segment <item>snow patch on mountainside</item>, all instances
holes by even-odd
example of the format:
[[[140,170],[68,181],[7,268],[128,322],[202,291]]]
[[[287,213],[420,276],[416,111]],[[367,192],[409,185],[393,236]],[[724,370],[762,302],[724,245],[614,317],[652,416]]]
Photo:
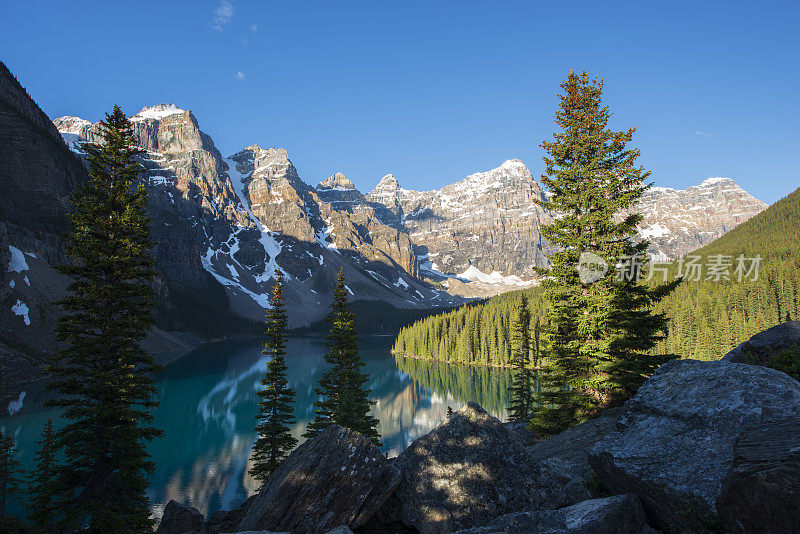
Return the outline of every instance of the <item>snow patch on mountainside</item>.
[[[642,238],[647,239],[654,237],[663,237],[669,234],[670,230],[664,226],[658,223],[655,223],[648,227],[644,228],[639,228],[639,233]]]
[[[11,254],[11,258],[9,262],[8,268],[8,272],[15,272],[20,273],[29,269],[24,253],[17,248],[13,246],[9,245],[9,250]]]
[[[11,306],[11,311],[18,316],[22,316],[24,322],[26,326],[30,326],[31,322],[29,316],[29,309],[27,305],[22,301],[18,299],[15,305]]]
[[[251,174],[242,174],[237,170],[235,161],[229,158],[224,160],[228,166],[230,179],[238,198],[241,204],[249,215],[250,219],[257,227],[260,233],[259,241],[262,245],[266,253],[265,262],[265,269],[260,275],[256,276],[256,280],[260,282],[265,282],[274,277],[280,268],[277,262],[277,257],[282,250],[281,245],[269,230],[261,222],[255,215],[252,210],[245,194],[246,181],[250,178]]]
[[[68,148],[74,153],[80,156],[86,155],[86,153],[83,149],[83,145],[85,142],[78,134],[66,133],[61,133],[61,136]]]
[[[425,274],[432,275],[433,277],[452,278],[456,278],[457,276],[453,274],[444,273],[440,270],[438,265],[430,259],[429,253],[424,255],[418,256],[419,267],[421,271]]]
[[[478,281],[487,284],[495,284],[523,286],[529,286],[535,282],[532,280],[524,280],[518,276],[514,275],[505,275],[497,271],[494,271],[488,274],[481,271],[474,266],[470,266],[467,270],[457,275],[460,278],[472,281]]]
[[[258,304],[262,307],[266,309],[270,308],[269,297],[268,293],[256,293],[248,289],[237,280],[233,280],[219,274],[215,269],[213,261],[217,256],[219,251],[209,247],[205,255],[201,257],[201,262],[204,269],[208,272],[220,283],[224,285],[238,290],[250,297]]]
[[[335,238],[332,234],[334,229],[329,218],[325,222],[325,227],[315,233],[316,241],[321,247],[335,252],[340,253],[335,243]]]
[[[722,183],[731,183],[735,185],[735,182],[731,178],[723,177],[711,177],[704,180],[699,186],[710,186]]]

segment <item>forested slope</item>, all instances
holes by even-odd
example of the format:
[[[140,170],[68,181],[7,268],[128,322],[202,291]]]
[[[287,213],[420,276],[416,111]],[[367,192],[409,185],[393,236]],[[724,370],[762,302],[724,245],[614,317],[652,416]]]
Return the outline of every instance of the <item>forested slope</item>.
[[[655,354],[669,354],[698,359],[717,359],[733,347],[756,333],[780,322],[800,317],[800,188],[769,208],[705,247],[691,254],[699,259],[686,258],[669,266],[669,278],[682,274],[687,275],[675,291],[658,305],[657,310],[665,312],[669,319],[669,333],[654,349]],[[450,312],[427,318],[401,330],[395,342],[395,351],[425,359],[481,364],[509,365],[509,319],[523,292],[519,291],[498,296],[480,304],[466,305]],[[539,287],[523,291],[528,296],[534,322],[541,316],[544,306]],[[757,275],[742,273],[741,281],[736,270],[740,254],[746,258],[745,269],[752,267],[751,257],[761,256]],[[715,275],[707,266],[714,263],[721,266]],[[702,266],[699,274],[690,267],[690,262]]]

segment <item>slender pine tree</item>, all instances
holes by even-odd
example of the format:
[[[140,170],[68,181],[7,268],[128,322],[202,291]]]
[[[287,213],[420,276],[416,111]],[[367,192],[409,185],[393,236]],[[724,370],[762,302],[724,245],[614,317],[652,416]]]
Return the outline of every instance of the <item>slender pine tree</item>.
[[[343,270],[340,268],[334,293],[334,299],[330,313],[327,317],[330,327],[327,336],[328,351],[325,358],[330,367],[322,376],[318,387],[314,391],[322,398],[314,402],[315,418],[309,425],[305,436],[311,439],[333,424],[337,424],[359,432],[370,439],[376,444],[380,444],[380,436],[377,431],[378,421],[369,414],[373,402],[368,397],[370,390],[366,387],[369,377],[362,370],[364,364],[359,356],[354,316],[347,303],[347,289],[345,285]]]
[[[532,348],[532,363],[533,375],[532,377],[534,390],[532,394],[533,398],[539,396],[541,392],[540,375],[541,349],[540,343],[541,335],[541,322],[538,316],[534,321],[533,325]]]
[[[530,357],[531,349],[530,322],[530,313],[528,307],[527,299],[523,293],[519,306],[513,310],[510,336],[511,354],[510,361],[513,377],[508,409],[510,420],[517,422],[527,422],[531,415],[532,395],[531,366]]]
[[[32,472],[29,487],[29,508],[28,519],[32,525],[43,529],[54,527],[56,516],[54,504],[55,490],[55,480],[58,467],[56,463],[56,454],[55,433],[52,419],[48,419],[43,430],[41,441],[36,442],[39,447],[35,459],[35,468]]]
[[[263,484],[297,444],[297,440],[291,434],[289,426],[295,422],[293,405],[295,392],[288,384],[287,375],[287,366],[285,361],[287,337],[287,316],[283,299],[283,278],[280,270],[271,295],[271,308],[266,315],[266,329],[262,352],[269,357],[266,373],[260,382],[263,387],[257,394],[260,399],[258,403],[259,412],[257,418],[258,423],[255,429],[258,434],[253,450],[254,463],[250,470],[252,476]]]
[[[542,235],[561,250],[550,256],[551,267],[543,284],[549,305],[547,319],[550,352],[544,371],[541,402],[532,422],[532,428],[544,435],[553,434],[590,418],[600,409],[618,402],[633,393],[639,385],[663,360],[646,355],[666,327],[665,315],[652,313],[652,307],[674,287],[674,283],[649,287],[639,282],[637,262],[642,261],[649,245],[648,241],[634,242],[641,215],[632,211],[642,194],[649,186],[644,181],[650,174],[637,164],[639,149],[625,148],[632,138],[634,129],[617,132],[608,129],[610,110],[601,103],[603,82],[572,72],[561,85],[560,106],[555,117],[559,130],[552,141],[544,141],[546,172],[541,178],[553,196],[540,203],[551,211],[563,215],[542,228]],[[630,268],[618,271],[614,266],[629,263]],[[586,270],[577,269],[582,261]]]
[[[100,123],[103,144],[84,144],[88,157],[90,180],[73,194],[68,253],[71,262],[58,269],[72,278],[69,295],[59,303],[65,314],[57,322],[57,335],[64,348],[49,362],[50,388],[58,397],[46,405],[65,408],[62,417],[68,422],[57,433],[57,447],[64,452],[64,464],[59,468],[57,504],[61,517],[61,529],[87,526],[91,532],[147,532],[153,525],[146,495],[147,477],[155,467],[145,448],[146,442],[162,434],[152,426],[152,410],[156,405],[153,375],[161,369],[139,343],[147,334],[154,322],[152,313],[153,291],[149,283],[154,275],[148,219],[145,212],[148,200],[144,187],[133,185],[142,168],[134,159],[139,152],[131,125],[119,106]]]
[[[0,429],[0,517],[5,517],[7,501],[12,497],[17,495],[21,492],[20,468],[20,464],[16,456],[16,448],[13,436],[6,432]]]

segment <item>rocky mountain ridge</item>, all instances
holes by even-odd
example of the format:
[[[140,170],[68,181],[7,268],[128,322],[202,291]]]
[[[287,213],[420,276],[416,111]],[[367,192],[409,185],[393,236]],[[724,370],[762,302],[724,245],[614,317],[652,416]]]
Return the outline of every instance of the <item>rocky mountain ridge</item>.
[[[384,176],[376,187],[367,196],[368,200],[385,205],[409,232],[421,262],[421,272],[435,281],[443,281],[452,292],[472,296],[485,296],[532,285],[536,280],[535,267],[546,265],[550,247],[541,236],[540,228],[553,218],[534,202],[545,199],[545,192],[521,160],[508,160],[495,169],[474,174],[438,190],[420,191],[404,189],[393,175]]]
[[[639,235],[651,241],[650,253],[661,260],[675,259],[704,246],[768,207],[768,205],[747,193],[730,178],[714,177],[705,180],[699,184],[682,190],[662,187],[652,187],[644,193],[636,209],[645,217],[639,227]]]
[[[148,169],[147,184],[157,196],[166,192],[172,205],[179,201],[178,215],[194,227],[202,220],[191,241],[205,249],[188,271],[199,273],[200,267],[225,287],[236,313],[256,318],[266,304],[269,285],[279,267],[287,275],[298,314],[323,302],[318,297],[329,290],[330,274],[320,287],[312,279],[326,260],[333,266],[344,253],[355,267],[351,275],[365,298],[380,298],[400,307],[458,302],[438,288],[457,296],[484,297],[537,284],[536,268],[546,266],[550,247],[539,229],[553,220],[553,215],[536,203],[546,199],[546,192],[521,160],[512,159],[491,170],[474,174],[438,190],[418,191],[403,188],[392,174],[384,176],[373,190],[363,196],[343,173],[337,173],[312,187],[300,178],[285,149],[251,146],[223,159],[210,137],[201,131],[193,114],[169,103],[143,109],[131,118],[140,145],[147,151],[143,163]],[[644,215],[639,234],[652,241],[651,253],[660,260],[672,259],[707,243],[766,207],[728,179],[714,178],[684,190],[653,187],[643,197],[637,209]],[[54,120],[70,149],[81,155],[80,143],[97,140],[96,126],[78,117],[64,117]]]
[[[251,145],[225,158],[191,112],[170,103],[146,107],[130,118],[142,153],[142,183],[148,189],[158,272],[159,324],[166,330],[192,330],[186,324],[202,322],[211,334],[239,316],[261,321],[275,272],[280,269],[286,276],[291,325],[309,324],[325,315],[336,272],[342,266],[354,298],[378,300],[399,308],[424,308],[457,304],[467,297],[491,295],[537,283],[533,267],[545,265],[549,248],[539,229],[553,218],[534,202],[546,198],[543,189],[521,160],[508,160],[495,169],[474,174],[436,191],[404,190],[394,176],[387,175],[365,196],[340,172],[313,187],[300,178],[285,149]],[[0,82],[4,132],[2,167],[8,178],[2,191],[4,232],[0,231],[0,262],[10,263],[13,249],[21,251],[32,271],[25,276],[3,281],[6,305],[2,327],[22,333],[50,331],[55,318],[52,296],[61,294],[67,284],[51,267],[63,258],[63,233],[67,227],[68,195],[85,178],[82,143],[100,141],[97,124],[71,115],[50,121],[4,66]],[[729,180],[714,179],[684,191],[654,188],[642,199],[645,215],[642,234],[652,238],[659,254],[672,257],[707,242],[764,207]]]
[[[507,290],[533,285],[537,280],[536,267],[545,267],[551,248],[540,232],[541,227],[551,222],[555,216],[534,203],[538,200],[546,200],[546,193],[521,160],[508,160],[494,170],[471,175],[439,190],[419,191],[404,189],[393,175],[385,175],[366,198],[386,206],[401,222],[413,240],[423,275],[445,283],[453,293],[487,296]],[[650,253],[658,262],[675,259],[707,244],[766,208],[766,204],[748,194],[729,178],[710,178],[695,186],[682,190],[652,186],[643,196],[635,210],[643,215],[638,235],[651,241]]]
[[[131,118],[135,136],[144,152],[141,161],[147,172],[141,179],[151,197],[151,216],[158,264],[173,278],[191,282],[208,275],[224,287],[233,309],[241,315],[259,319],[268,305],[268,294],[278,269],[284,273],[291,325],[303,325],[324,316],[338,267],[344,268],[350,291],[359,298],[384,300],[398,307],[426,307],[459,302],[455,298],[418,280],[418,263],[408,235],[404,230],[383,224],[369,204],[342,174],[335,175],[315,189],[301,180],[285,149],[250,146],[224,159],[209,136],[201,131],[193,114],[169,103],[145,108]],[[54,119],[70,149],[82,156],[81,143],[99,141],[99,126],[73,116]],[[189,246],[175,246],[177,241]]]

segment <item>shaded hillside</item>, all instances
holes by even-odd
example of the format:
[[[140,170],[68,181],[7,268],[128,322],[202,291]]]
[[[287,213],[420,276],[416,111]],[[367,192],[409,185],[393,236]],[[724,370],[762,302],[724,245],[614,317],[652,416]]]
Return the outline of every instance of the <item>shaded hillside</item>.
[[[59,311],[53,303],[65,294],[68,280],[52,268],[64,260],[64,235],[68,228],[69,196],[78,185],[89,178],[81,159],[68,148],[60,132],[4,64],[0,63],[0,342],[6,342],[10,355],[21,352],[10,347],[30,347],[24,352],[30,355],[39,350],[52,351],[55,347],[54,327]],[[182,253],[180,234],[164,245],[165,224],[153,225],[153,237],[156,244],[155,254],[160,275],[156,282],[158,327],[163,330],[188,331],[206,338],[258,333],[262,327],[232,313],[224,289],[197,262],[199,274],[193,280],[186,277],[188,255]],[[157,330],[147,344],[154,351],[173,351],[184,347]],[[151,203],[148,215],[155,221],[158,208]],[[182,269],[167,269],[169,258],[179,264]]]
[[[701,258],[699,262],[705,267],[722,256],[723,261],[730,261],[729,280],[715,280],[716,276],[705,268],[699,280],[684,280],[673,293],[659,305],[658,311],[665,311],[670,319],[668,338],[657,345],[657,350],[700,359],[715,359],[754,334],[783,321],[797,319],[800,311],[800,188],[751,219],[715,241],[691,254]],[[746,258],[761,257],[757,280],[754,273],[739,280],[737,269],[740,254]],[[677,274],[681,266],[677,262],[671,266],[671,274]],[[683,266],[683,275],[690,275],[687,257]],[[751,267],[752,261],[745,261],[746,269]]]
[[[62,293],[67,282],[49,267],[64,259],[63,234],[67,227],[68,198],[71,191],[88,176],[78,158],[66,148],[58,131],[4,64],[0,62],[0,338],[11,347],[30,347],[34,349],[51,349],[55,340],[52,331],[56,313],[50,303]]]

